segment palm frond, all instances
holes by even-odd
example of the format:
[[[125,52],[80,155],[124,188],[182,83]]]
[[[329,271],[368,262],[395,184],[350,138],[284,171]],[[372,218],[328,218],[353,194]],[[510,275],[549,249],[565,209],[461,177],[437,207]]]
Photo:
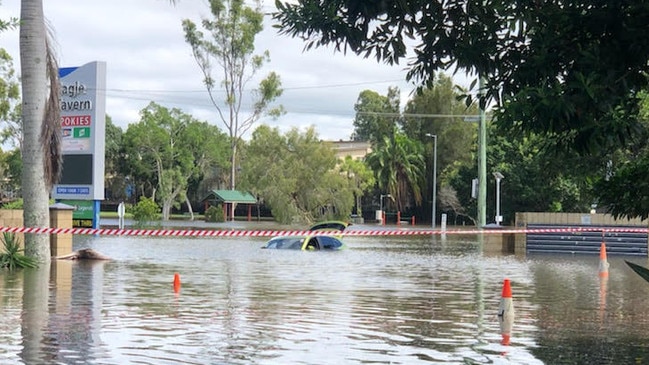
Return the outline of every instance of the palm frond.
[[[50,89],[44,117],[41,127],[41,141],[44,151],[44,175],[46,179],[46,186],[50,188],[60,180],[62,169],[61,136],[60,121],[60,102],[61,88],[58,70],[59,68],[51,41],[52,36],[48,34],[46,41],[47,57],[47,71]]]

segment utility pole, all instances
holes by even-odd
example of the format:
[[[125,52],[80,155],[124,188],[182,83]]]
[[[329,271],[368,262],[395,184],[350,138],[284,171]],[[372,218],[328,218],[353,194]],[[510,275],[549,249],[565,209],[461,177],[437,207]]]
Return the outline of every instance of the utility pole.
[[[484,108],[481,101],[480,105],[479,122],[478,149],[479,151],[478,162],[478,198],[477,205],[478,227],[481,228],[486,225],[486,200],[487,188],[486,183],[487,177],[486,170],[486,117]],[[483,77],[479,74],[479,92],[482,97],[484,94],[484,82]]]
[[[431,133],[426,133],[426,136],[430,137],[434,139],[433,169],[433,173],[432,204],[432,210],[431,214],[432,218],[432,229],[436,229],[436,198],[437,194],[436,190],[437,176],[437,135],[429,134]]]

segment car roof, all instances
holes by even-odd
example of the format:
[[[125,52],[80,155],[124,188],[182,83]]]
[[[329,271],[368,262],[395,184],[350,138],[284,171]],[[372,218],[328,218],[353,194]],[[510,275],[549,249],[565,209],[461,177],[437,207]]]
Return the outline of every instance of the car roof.
[[[347,222],[341,221],[322,221],[324,222],[319,222],[313,225],[309,228],[310,231],[321,230],[332,230],[343,231],[351,224]]]

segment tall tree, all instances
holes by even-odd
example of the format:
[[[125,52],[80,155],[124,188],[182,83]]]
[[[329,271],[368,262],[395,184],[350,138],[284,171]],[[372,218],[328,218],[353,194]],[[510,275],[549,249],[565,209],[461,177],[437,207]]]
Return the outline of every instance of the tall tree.
[[[398,210],[403,210],[407,207],[421,204],[422,199],[421,188],[425,163],[422,153],[423,148],[420,142],[409,138],[395,128],[392,136],[384,138],[382,142],[373,147],[372,152],[366,156],[366,161],[375,174],[380,189],[390,194],[396,201]]]
[[[439,74],[431,87],[421,90],[412,97],[406,105],[401,123],[404,132],[408,137],[421,141],[425,149],[424,154],[426,161],[426,179],[422,179],[421,189],[428,202],[438,201],[432,198],[433,191],[442,191],[439,187],[445,183],[445,176],[453,174],[453,170],[466,163],[474,163],[472,152],[477,142],[477,125],[466,121],[464,115],[477,115],[478,111],[475,106],[467,107],[459,98],[461,90],[448,75]],[[431,209],[425,209],[421,214],[428,215]],[[437,182],[438,186],[433,190],[433,181]],[[431,178],[436,173],[435,179]]]
[[[203,74],[203,80],[213,105],[217,110],[219,117],[229,133],[231,148],[231,164],[230,189],[234,190],[236,186],[237,151],[241,138],[265,112],[275,117],[282,113],[282,107],[271,108],[271,103],[282,94],[280,76],[273,72],[269,73],[250,94],[248,99],[246,93],[248,84],[265,63],[269,61],[269,54],[267,50],[260,55],[254,55],[254,43],[256,35],[262,31],[263,14],[259,0],[253,1],[254,7],[249,7],[241,0],[209,0],[212,19],[202,18],[202,30],[191,20],[185,19],[182,23],[186,41],[191,47],[194,57]],[[223,78],[214,78],[213,71],[214,64],[219,66]]]
[[[381,95],[375,91],[369,90],[365,90],[360,93],[354,108],[356,114],[353,122],[354,128],[352,139],[359,141],[368,141],[373,144],[382,141],[384,137],[391,134],[399,119],[400,107],[400,100],[399,89],[395,87],[390,87],[386,96]]]
[[[171,208],[183,202],[187,203],[191,213],[191,205],[187,199],[187,192],[189,180],[211,164],[219,162],[219,145],[224,146],[224,136],[216,127],[196,120],[178,109],[168,109],[155,103],[151,103],[141,111],[141,122],[131,124],[124,135],[125,151],[129,157],[129,161],[133,160],[132,171],[144,170],[142,176],[153,173],[155,188],[152,192],[152,198],[161,200],[163,220],[169,220]]]
[[[22,0],[21,5],[21,16],[19,36],[22,83],[23,158],[23,172],[24,224],[28,227],[49,227],[49,194],[52,186],[60,177],[61,159],[59,139],[60,135],[60,86],[58,78],[58,66],[48,46],[42,0]],[[25,253],[43,262],[50,262],[49,235],[25,234]]]

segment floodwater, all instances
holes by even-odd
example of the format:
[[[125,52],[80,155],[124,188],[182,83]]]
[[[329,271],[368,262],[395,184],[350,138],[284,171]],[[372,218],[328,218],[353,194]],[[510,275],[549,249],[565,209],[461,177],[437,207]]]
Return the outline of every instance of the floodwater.
[[[74,249],[90,247],[114,258],[107,262],[53,262],[50,268],[14,272],[0,271],[0,364],[554,364],[649,364],[649,285],[627,267],[624,258],[647,267],[647,259],[634,257],[609,257],[610,273],[608,279],[598,277],[599,257],[558,255],[550,256],[505,255],[486,251],[478,239],[450,235],[446,238],[425,236],[345,237],[346,249],[338,252],[260,250],[265,238],[167,238],[108,236],[75,236]],[[504,279],[511,279],[515,312],[511,343],[503,346],[497,314]],[[175,272],[181,277],[181,289],[176,294],[172,284]]]

